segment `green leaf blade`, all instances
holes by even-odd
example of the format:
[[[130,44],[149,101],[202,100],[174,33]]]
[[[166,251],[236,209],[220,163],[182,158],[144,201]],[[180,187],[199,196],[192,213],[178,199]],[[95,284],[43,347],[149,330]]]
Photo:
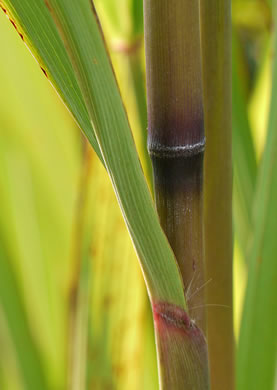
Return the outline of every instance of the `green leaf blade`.
[[[32,338],[31,330],[24,309],[24,305],[20,296],[20,292],[18,286],[6,249],[3,244],[2,239],[3,235],[0,235],[0,303],[7,321],[17,353],[20,370],[25,390],[34,390],[38,389],[47,390],[47,382],[40,358],[39,351]]]
[[[255,155],[254,146],[247,114],[246,102],[245,102],[241,88],[238,73],[238,61],[237,38],[233,33],[232,64],[232,116],[233,138],[234,186],[234,219],[237,236],[245,258],[247,258],[250,238],[252,234],[252,209],[255,191],[257,171],[257,165]]]
[[[277,211],[276,207],[277,187],[277,113],[276,109],[277,99],[277,59],[275,54],[273,70],[272,94],[268,128],[268,134],[262,162],[260,167],[257,184],[257,191],[254,206],[254,215],[253,219],[255,228],[253,236],[249,269],[249,274],[240,335],[238,354],[238,365],[237,390],[254,390],[273,389],[276,371],[277,345],[276,331],[277,325],[276,299],[277,293],[277,264],[276,260],[277,246],[276,238],[277,222]],[[275,38],[275,53],[277,42]]]
[[[171,250],[159,224],[158,219],[136,152],[133,139],[107,52],[103,40],[93,5],[88,0],[82,0],[77,4],[64,1],[49,1],[51,12],[67,49],[78,78],[79,82],[105,163],[126,223],[140,260],[150,296],[153,300],[168,301],[184,307],[185,303],[182,284],[178,268]]]
[[[8,15],[15,24],[17,31],[22,35],[23,39],[38,62],[44,73],[49,79],[81,128],[85,133],[101,161],[102,158],[89,118],[75,75],[65,49],[50,15],[46,5],[48,3],[41,0],[29,0],[23,2],[19,0],[3,0],[3,6],[0,2],[1,7]]]

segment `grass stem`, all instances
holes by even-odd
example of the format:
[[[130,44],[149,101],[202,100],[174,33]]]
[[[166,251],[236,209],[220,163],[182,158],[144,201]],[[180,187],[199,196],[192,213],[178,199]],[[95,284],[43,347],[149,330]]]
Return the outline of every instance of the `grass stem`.
[[[232,135],[231,112],[231,1],[203,0],[201,4],[201,34],[203,65],[204,106],[205,116],[205,129],[207,139],[204,168],[204,204],[205,226],[205,252],[207,279],[212,281],[206,287],[208,303],[228,306],[230,309],[212,307],[208,307],[207,314],[208,347],[211,372],[211,383],[212,389],[217,390],[221,389],[230,390],[234,389],[234,353],[232,283],[232,251],[233,247],[232,236]]]
[[[166,302],[159,302],[154,304],[154,314],[161,385],[161,389],[209,389],[209,381],[207,351],[205,337],[205,313],[203,284],[205,286],[203,239],[203,197],[202,192],[203,170],[203,159],[205,144],[203,108],[199,8],[199,2],[195,0],[167,0],[160,2],[153,0],[144,0],[144,6],[148,119],[148,149],[153,163],[155,198],[159,218],[177,260],[182,277],[188,312]]]

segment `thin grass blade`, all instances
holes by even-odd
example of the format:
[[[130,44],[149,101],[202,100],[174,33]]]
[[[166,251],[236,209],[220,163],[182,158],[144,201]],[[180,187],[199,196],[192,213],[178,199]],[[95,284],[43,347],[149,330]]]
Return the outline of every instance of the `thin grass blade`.
[[[238,359],[237,390],[256,390],[273,389],[276,372],[277,344],[276,332],[277,324],[276,298],[277,294],[277,264],[276,260],[277,246],[276,236],[277,222],[277,211],[276,207],[277,187],[277,113],[276,109],[277,99],[277,60],[276,56],[277,42],[275,30],[275,56],[273,68],[273,75],[272,92],[267,141],[259,173],[257,185],[257,192],[254,207],[254,231],[251,252],[248,282],[239,342]],[[277,5],[275,1],[275,18],[277,17]]]
[[[235,229],[245,260],[247,260],[249,249],[249,240],[252,234],[252,210],[256,183],[257,167],[254,146],[247,114],[247,106],[240,84],[238,69],[239,65],[238,44],[236,34],[233,34],[232,61],[232,112],[233,144],[234,183],[234,192],[233,207]]]
[[[82,0],[78,3],[69,3],[63,0],[48,0],[52,15],[63,39],[76,72],[83,95],[92,121],[102,154],[129,231],[141,262],[149,293],[153,300],[167,300],[185,307],[185,302],[180,275],[173,254],[161,229],[154,207],[137,155],[125,112],[116,83],[113,72],[96,16],[94,7],[90,1]]]
[[[7,321],[9,328],[17,353],[20,371],[23,381],[24,389],[33,390],[39,389],[44,390],[48,388],[47,382],[38,350],[32,337],[31,331],[25,311],[16,279],[15,274],[12,268],[7,251],[3,243],[3,236],[0,231],[0,303]]]
[[[47,8],[47,3],[42,0],[30,0],[26,1],[16,0],[0,0],[0,7],[9,19],[21,38],[26,44],[36,59],[44,74],[53,85],[79,125],[86,135],[101,161],[102,157],[89,118],[73,69],[63,44],[59,36],[56,28]]]

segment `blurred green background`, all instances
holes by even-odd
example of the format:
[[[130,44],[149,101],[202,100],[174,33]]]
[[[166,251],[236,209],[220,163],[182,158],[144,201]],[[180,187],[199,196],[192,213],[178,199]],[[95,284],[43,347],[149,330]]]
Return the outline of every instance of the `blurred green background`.
[[[158,389],[152,319],[144,284],[135,254],[106,172],[80,132],[73,120],[6,16],[0,12],[0,88],[0,298],[0,390],[42,389],[61,390],[69,386],[73,389]],[[234,272],[235,330],[238,335],[247,271],[252,205],[256,176],[256,167],[264,148],[271,87],[272,33],[272,16],[270,0],[233,0],[233,118],[234,170]],[[146,139],[146,114],[145,103],[142,2],[123,0],[119,1],[97,0],[96,4],[106,37],[143,166],[151,187],[151,168],[145,151]],[[85,383],[80,382],[80,378],[85,378]]]

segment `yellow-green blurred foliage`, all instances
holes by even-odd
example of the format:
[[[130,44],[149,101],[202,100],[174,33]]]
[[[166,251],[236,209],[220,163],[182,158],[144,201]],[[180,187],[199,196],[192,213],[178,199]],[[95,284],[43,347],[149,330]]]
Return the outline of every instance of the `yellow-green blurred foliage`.
[[[18,304],[22,310],[16,311],[14,300],[8,302],[0,296],[0,389],[36,389],[36,378],[25,367],[24,359],[36,357],[47,389],[64,389],[70,383],[79,389],[78,375],[72,365],[77,362],[80,345],[87,340],[88,346],[83,353],[87,358],[87,387],[91,389],[136,389],[157,387],[157,372],[150,311],[143,281],[136,257],[107,174],[95,155],[88,147],[67,111],[3,13],[0,13],[0,28],[1,52],[0,77],[1,90],[0,119],[0,187],[1,211],[0,220],[1,244],[5,249],[1,254],[1,261],[8,265],[18,289]],[[31,351],[25,350],[18,354],[18,349],[25,348],[24,337]],[[27,331],[20,334],[25,318]],[[76,300],[82,309],[76,311]],[[83,341],[81,336],[87,332],[87,337]],[[11,307],[11,315],[7,306]],[[0,295],[5,293],[2,288]]]
[[[236,241],[234,251],[234,294],[235,316],[234,320],[236,336],[238,335],[244,295],[247,279],[247,264],[253,231],[252,216],[252,207],[256,184],[257,168],[264,146],[266,136],[267,122],[271,90],[272,40],[272,12],[270,0],[232,0],[233,37],[235,52],[233,48],[233,134],[234,183],[233,206],[235,234]],[[240,171],[240,179],[243,183],[239,182],[238,176]],[[247,196],[242,197],[243,190]],[[250,140],[254,144],[250,148]],[[238,84],[239,88],[235,87],[234,83]],[[245,137],[245,133],[251,137]],[[254,154],[252,159],[252,147]]]
[[[82,136],[76,125],[5,15],[0,12],[0,205],[0,390],[39,389],[61,390],[69,386],[76,390],[83,389],[157,389],[157,372],[151,316],[143,280],[134,251],[105,170]],[[270,2],[233,0],[233,19],[238,48],[237,62],[240,97],[245,105],[245,119],[250,128],[258,161],[263,149],[268,110],[271,79],[271,17]],[[146,152],[146,114],[144,77],[142,9],[139,1],[127,1],[95,0],[111,52],[123,97],[146,174],[151,182],[151,170]],[[235,229],[236,244],[235,257],[235,324],[238,331],[247,270],[246,259],[247,245],[242,248]],[[236,212],[240,189],[235,183],[234,206]],[[251,236],[251,226],[246,224],[244,235]],[[235,228],[241,224],[235,213]]]

